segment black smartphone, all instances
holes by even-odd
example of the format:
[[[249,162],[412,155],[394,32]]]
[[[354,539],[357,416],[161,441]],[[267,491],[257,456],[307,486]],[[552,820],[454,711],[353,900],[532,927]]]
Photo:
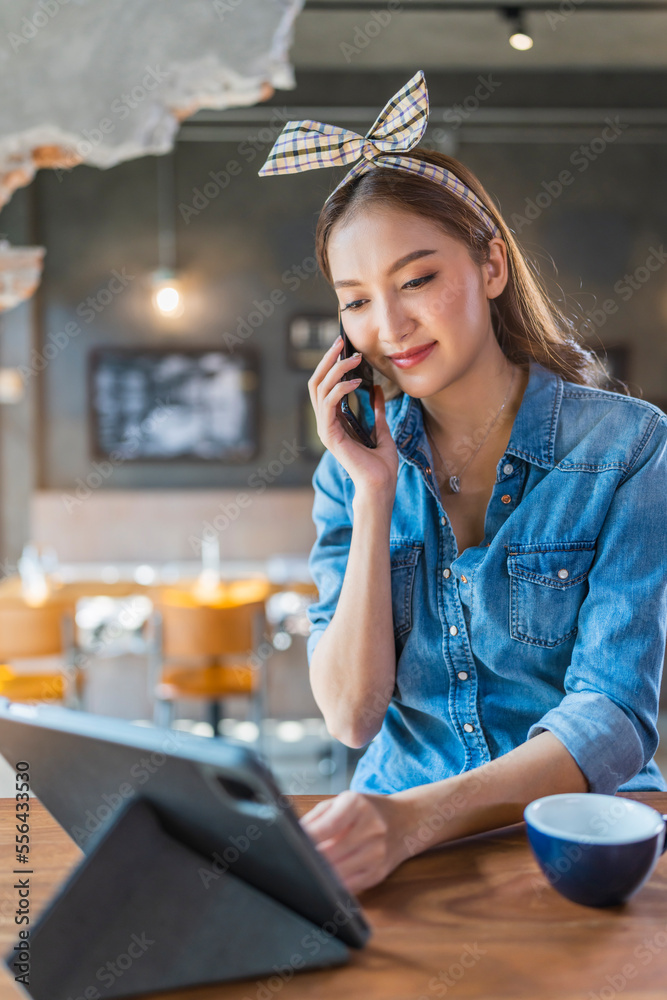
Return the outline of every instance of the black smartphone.
[[[373,377],[373,370],[370,364],[362,357],[359,364],[343,376],[343,380],[351,380],[362,377],[362,381],[354,390],[343,397],[341,403],[341,415],[347,426],[361,443],[370,448],[377,447],[375,416],[375,387]],[[339,331],[343,341],[343,347],[340,358],[349,358],[355,353],[355,349],[348,339],[343,326],[341,313],[339,309]]]

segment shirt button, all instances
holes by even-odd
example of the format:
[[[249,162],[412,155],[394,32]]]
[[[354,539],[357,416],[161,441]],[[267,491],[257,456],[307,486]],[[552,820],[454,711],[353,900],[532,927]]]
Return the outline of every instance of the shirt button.
[[[425,471],[427,475],[431,475],[432,472],[431,467],[426,467]]]
[[[569,575],[568,569],[564,568],[560,568],[562,569],[559,569],[557,574],[560,579],[567,579]]]
[[[456,636],[458,633],[458,628],[454,625],[452,625],[449,630],[449,631],[452,636]]]
[[[449,568],[443,570],[443,577],[446,579],[450,578],[451,572]]]
[[[464,671],[460,671],[457,673],[457,677],[461,680],[467,680],[468,678],[468,672]]]
[[[513,473],[514,469],[513,465],[510,463],[508,463],[503,466],[503,473],[506,475],[510,475]]]
[[[506,494],[501,497],[501,501],[505,504],[509,504],[511,502],[512,498],[509,494]]]
[[[464,584],[468,582],[467,579],[465,575],[462,575],[461,578],[461,583],[465,583]]]
[[[442,526],[443,524],[443,527],[446,523],[446,519],[443,515],[440,520]]]
[[[464,731],[468,733],[470,733],[474,731],[474,727],[473,725],[469,723],[465,723],[463,726]]]

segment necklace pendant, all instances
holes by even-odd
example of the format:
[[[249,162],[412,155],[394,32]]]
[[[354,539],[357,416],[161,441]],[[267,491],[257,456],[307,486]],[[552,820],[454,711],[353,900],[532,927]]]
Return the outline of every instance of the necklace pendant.
[[[449,479],[449,485],[453,493],[457,493],[460,491],[460,487],[459,478],[456,476],[451,476]]]

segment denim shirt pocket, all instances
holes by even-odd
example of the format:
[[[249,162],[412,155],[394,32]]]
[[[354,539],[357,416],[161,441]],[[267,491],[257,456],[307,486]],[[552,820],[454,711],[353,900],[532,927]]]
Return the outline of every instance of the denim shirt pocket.
[[[397,639],[409,632],[412,627],[412,596],[416,566],[423,547],[422,541],[394,537],[390,539],[391,587],[394,634]]]
[[[555,545],[548,543],[510,545],[507,566],[510,579],[510,634],[516,640],[547,647],[559,645],[576,634],[579,609],[588,592],[588,573],[595,554],[594,542],[583,541]]]

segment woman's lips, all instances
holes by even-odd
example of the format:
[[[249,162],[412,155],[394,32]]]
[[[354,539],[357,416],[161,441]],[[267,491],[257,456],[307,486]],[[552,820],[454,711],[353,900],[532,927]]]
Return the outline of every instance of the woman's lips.
[[[418,364],[427,358],[437,343],[434,341],[402,357],[398,356],[388,356],[393,364],[402,369],[410,368]]]

